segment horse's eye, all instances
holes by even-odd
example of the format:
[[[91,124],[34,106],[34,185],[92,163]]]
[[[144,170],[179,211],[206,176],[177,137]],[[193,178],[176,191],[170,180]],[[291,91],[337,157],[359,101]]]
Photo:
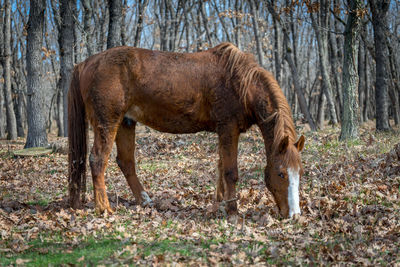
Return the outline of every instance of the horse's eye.
[[[284,178],[284,174],[282,172],[278,174],[279,177]]]

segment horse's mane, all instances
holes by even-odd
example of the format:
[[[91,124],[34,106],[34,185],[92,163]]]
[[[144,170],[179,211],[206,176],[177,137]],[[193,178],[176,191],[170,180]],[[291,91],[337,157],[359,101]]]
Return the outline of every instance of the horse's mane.
[[[277,149],[281,140],[286,136],[289,136],[289,140],[293,143],[296,142],[297,136],[295,130],[290,108],[288,103],[280,87],[272,74],[264,69],[257,63],[252,54],[242,52],[237,47],[230,43],[222,43],[215,47],[216,54],[220,56],[220,61],[228,71],[230,76],[230,80],[235,88],[246,109],[247,109],[247,97],[252,84],[260,83],[264,84],[268,91],[273,110],[267,110],[268,117],[263,119],[265,123],[271,122],[273,120],[275,121],[274,132],[274,140],[272,146],[274,152]]]

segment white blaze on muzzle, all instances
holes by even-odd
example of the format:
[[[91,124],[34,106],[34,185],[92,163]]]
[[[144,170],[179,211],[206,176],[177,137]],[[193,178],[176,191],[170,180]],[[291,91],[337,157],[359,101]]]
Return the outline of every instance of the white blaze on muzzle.
[[[289,217],[291,217],[295,214],[301,214],[299,203],[299,170],[297,169],[288,168],[289,183],[288,192],[288,199],[289,213]]]

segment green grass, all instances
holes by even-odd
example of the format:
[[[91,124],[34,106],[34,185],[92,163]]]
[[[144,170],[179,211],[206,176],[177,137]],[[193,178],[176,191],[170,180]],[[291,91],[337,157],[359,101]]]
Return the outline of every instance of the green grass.
[[[41,206],[43,207],[48,206],[51,201],[50,199],[40,198],[42,199],[28,201],[27,204],[33,206]]]
[[[165,169],[167,168],[167,164],[165,163],[161,163],[154,162],[150,163],[145,163],[139,164],[139,168],[143,170],[151,171],[152,172],[156,171],[160,169]]]
[[[16,264],[16,259],[25,259],[30,261],[25,264],[28,266],[42,266],[66,264],[94,264],[104,259],[106,259],[116,251],[122,247],[121,241],[114,239],[104,239],[100,240],[90,239],[75,246],[63,243],[43,241],[36,239],[28,244],[32,247],[24,253],[15,255],[7,255],[7,253],[0,252],[0,265],[2,266]],[[84,259],[80,262],[77,261],[84,255]]]
[[[42,266],[66,264],[71,265],[94,265],[102,263],[106,264],[128,260],[130,262],[133,257],[137,256],[144,258],[153,255],[176,255],[177,253],[185,257],[206,258],[206,249],[209,249],[211,244],[219,244],[227,240],[218,240],[214,239],[194,241],[187,241],[179,240],[173,237],[166,239],[149,242],[142,240],[137,240],[132,243],[129,241],[122,241],[113,237],[104,237],[99,240],[90,238],[75,245],[66,243],[61,238],[53,237],[51,241],[41,240],[42,238],[35,239],[27,244],[31,247],[23,253],[15,254],[8,252],[0,252],[0,266],[12,265],[16,264],[17,259],[27,260],[26,266]],[[126,246],[132,246],[133,243],[137,246],[137,251],[133,254],[128,251],[121,253]],[[114,257],[117,251],[118,256]]]

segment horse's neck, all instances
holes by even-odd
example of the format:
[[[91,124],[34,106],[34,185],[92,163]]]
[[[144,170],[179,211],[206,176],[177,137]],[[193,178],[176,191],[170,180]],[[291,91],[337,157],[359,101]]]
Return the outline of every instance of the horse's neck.
[[[273,123],[265,123],[267,124],[263,124],[259,125],[259,126],[264,142],[266,154],[267,156],[271,154],[272,153],[274,138],[274,130]]]

